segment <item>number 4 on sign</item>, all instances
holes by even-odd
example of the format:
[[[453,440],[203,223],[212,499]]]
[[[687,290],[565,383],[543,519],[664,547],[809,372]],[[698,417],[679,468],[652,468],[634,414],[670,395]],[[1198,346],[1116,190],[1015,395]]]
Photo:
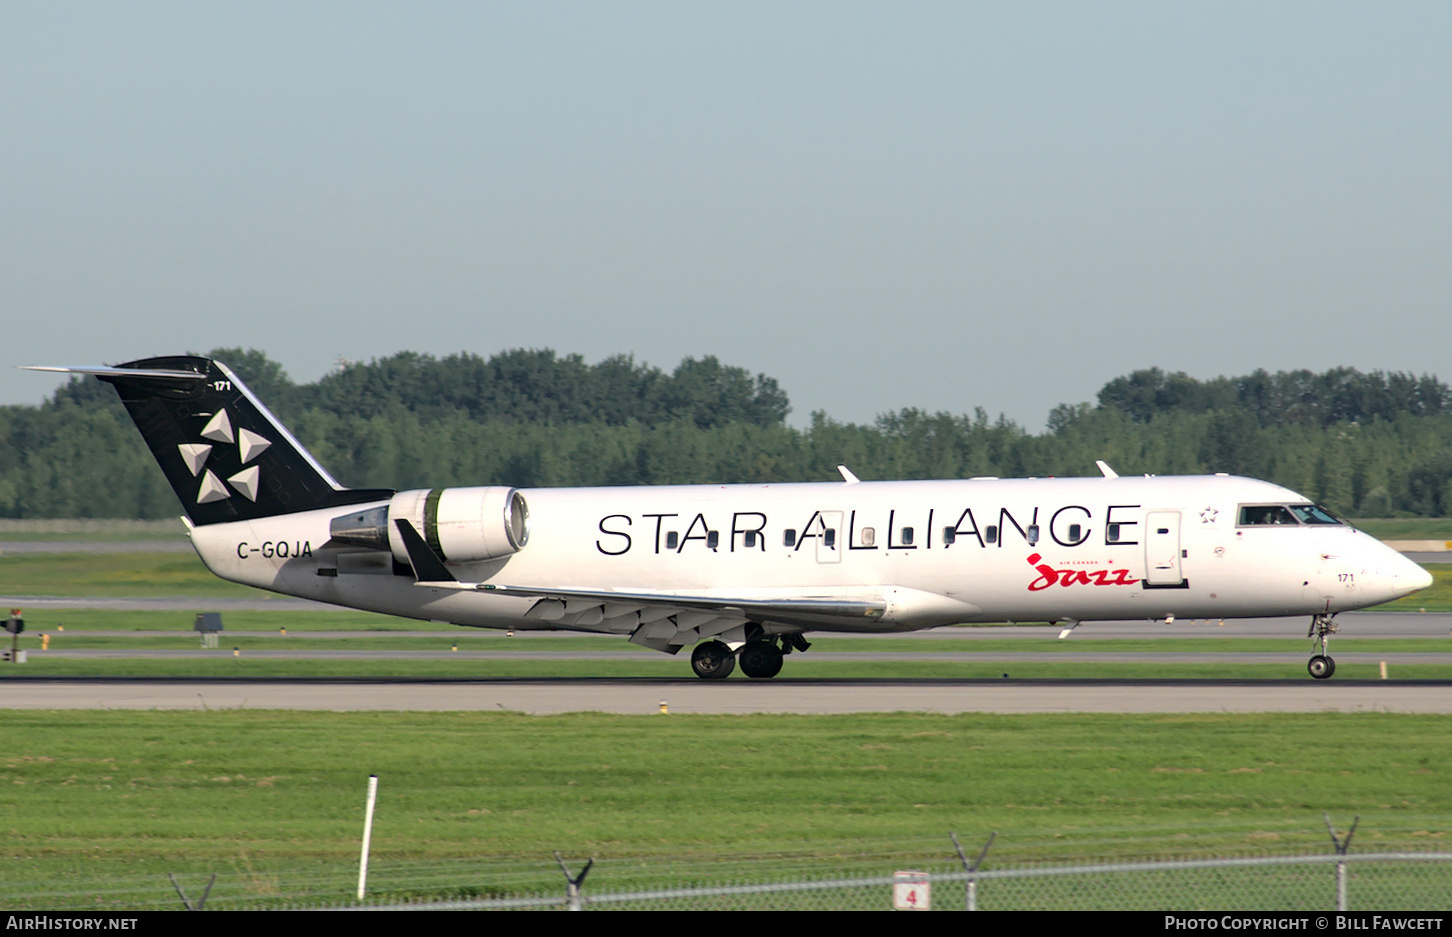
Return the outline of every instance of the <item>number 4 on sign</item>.
[[[931,908],[929,873],[917,871],[899,871],[894,873],[893,897],[895,910],[926,911]]]

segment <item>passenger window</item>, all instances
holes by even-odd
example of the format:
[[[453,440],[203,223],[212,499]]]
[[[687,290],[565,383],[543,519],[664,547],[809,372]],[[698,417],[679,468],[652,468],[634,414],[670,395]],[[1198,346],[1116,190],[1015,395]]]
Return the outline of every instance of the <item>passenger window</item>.
[[[1115,543],[1119,541],[1120,533],[1120,525],[1116,523],[1111,523],[1106,526],[1106,543]]]
[[[824,544],[829,548],[834,548],[836,540],[836,530],[831,528],[826,528],[824,535]]]
[[[870,547],[875,544],[875,529],[871,527],[864,527],[861,533],[861,542],[863,546]]]
[[[1035,546],[1039,538],[1039,526],[1035,524],[1036,525],[1030,525],[1026,530],[1026,535],[1027,541],[1030,546]]]
[[[902,544],[906,546],[913,544],[914,532],[914,528],[910,527],[906,527],[902,529]]]
[[[1078,543],[1081,539],[1081,525],[1077,524],[1071,524],[1068,529],[1069,539],[1072,543]]]
[[[707,535],[707,545],[709,549],[716,550],[719,545],[719,531],[709,531]]]
[[[985,538],[987,543],[992,544],[997,542],[998,534],[998,527],[995,525],[988,525],[985,530]]]
[[[789,548],[794,547],[796,542],[796,531],[793,529],[785,529],[783,540],[785,546]]]
[[[756,544],[756,530],[745,531],[744,538],[744,543],[747,548],[755,548]]]
[[[953,545],[956,541],[956,529],[953,527],[947,527],[945,526],[943,530],[943,543],[946,545]]]
[[[679,541],[679,536],[678,532],[672,531],[667,533],[666,543],[667,549],[673,550],[677,549]]]

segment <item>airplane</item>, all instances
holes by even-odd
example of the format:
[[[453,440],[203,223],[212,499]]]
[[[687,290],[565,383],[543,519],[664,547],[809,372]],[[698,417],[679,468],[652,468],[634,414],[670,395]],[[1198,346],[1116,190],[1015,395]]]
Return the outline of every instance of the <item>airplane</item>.
[[[691,645],[691,668],[701,678],[775,677],[786,654],[808,650],[807,632],[895,633],[963,622],[1060,622],[1062,638],[1086,620],[1310,616],[1310,676],[1327,680],[1336,668],[1327,651],[1337,612],[1383,603],[1428,587],[1433,580],[1424,569],[1294,491],[1263,481],[1230,475],[1121,477],[1099,461],[1100,477],[863,482],[842,466],[842,482],[814,483],[520,489],[506,486],[353,490],[340,485],[225,364],[203,357],[169,355],[104,367],[32,367],[95,377],[114,386],[183,506],[190,541],[207,567],[220,578],[291,596],[409,618],[514,631],[558,630],[613,634],[669,655]]]

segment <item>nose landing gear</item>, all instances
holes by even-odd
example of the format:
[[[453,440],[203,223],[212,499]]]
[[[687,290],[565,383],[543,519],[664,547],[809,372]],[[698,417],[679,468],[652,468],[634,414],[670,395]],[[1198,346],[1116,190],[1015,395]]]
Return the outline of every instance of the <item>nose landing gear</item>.
[[[1307,637],[1315,639],[1319,646],[1319,652],[1311,657],[1307,666],[1308,672],[1312,678],[1322,680],[1330,678],[1335,673],[1335,661],[1326,653],[1328,636],[1335,633],[1340,629],[1334,621],[1332,615],[1321,614],[1313,616]]]

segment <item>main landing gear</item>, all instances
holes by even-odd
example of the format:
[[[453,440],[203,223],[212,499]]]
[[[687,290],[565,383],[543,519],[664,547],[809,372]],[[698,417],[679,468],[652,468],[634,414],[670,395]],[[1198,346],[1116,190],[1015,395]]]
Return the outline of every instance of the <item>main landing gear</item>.
[[[736,664],[735,656],[727,645],[719,641],[713,640],[698,644],[692,652],[691,661],[692,667],[697,676],[706,679],[724,679],[734,671]]]
[[[1310,676],[1319,680],[1329,679],[1335,673],[1335,661],[1326,653],[1327,645],[1327,638],[1339,630],[1331,615],[1322,614],[1313,616],[1307,637],[1316,639],[1319,646],[1319,652],[1311,657],[1307,666]]]
[[[709,640],[697,645],[692,653],[691,664],[696,675],[704,679],[723,679],[731,674],[739,661],[742,672],[749,678],[767,679],[778,675],[782,668],[784,656],[794,651],[806,651],[810,646],[799,633],[778,636],[759,635],[748,641],[735,653],[721,640]]]
[[[747,677],[764,679],[776,676],[781,670],[783,663],[783,652],[774,642],[759,640],[749,642],[741,649],[740,656],[741,669]]]

